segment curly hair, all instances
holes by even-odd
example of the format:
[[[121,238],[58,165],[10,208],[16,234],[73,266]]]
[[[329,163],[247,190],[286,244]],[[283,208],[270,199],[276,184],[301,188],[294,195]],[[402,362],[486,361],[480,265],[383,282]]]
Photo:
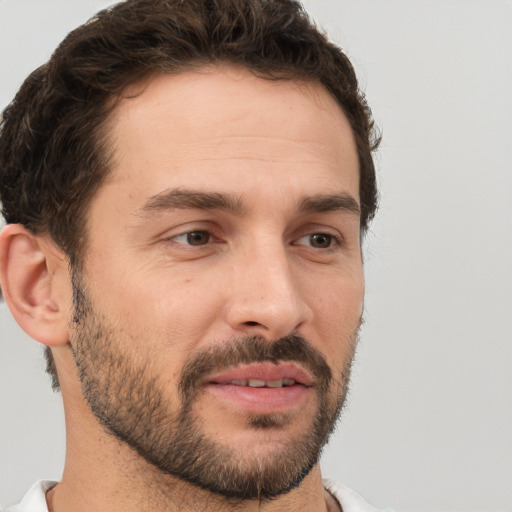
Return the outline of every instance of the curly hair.
[[[297,0],[127,0],[103,11],[69,34],[55,51],[50,60],[30,74],[13,100],[4,111],[0,120],[0,201],[6,222],[23,224],[33,234],[47,233],[69,258],[70,266],[75,269],[81,266],[87,238],[86,216],[88,204],[109,173],[109,156],[111,152],[105,128],[109,115],[127,87],[154,73],[176,74],[187,69],[199,68],[210,64],[229,63],[245,67],[261,78],[273,80],[309,80],[323,84],[339,104],[349,120],[356,141],[360,170],[361,232],[365,232],[377,208],[377,188],[372,153],[378,145],[371,112],[359,87],[353,67],[346,55],[315,26]],[[50,373],[56,373],[51,354],[47,353]]]

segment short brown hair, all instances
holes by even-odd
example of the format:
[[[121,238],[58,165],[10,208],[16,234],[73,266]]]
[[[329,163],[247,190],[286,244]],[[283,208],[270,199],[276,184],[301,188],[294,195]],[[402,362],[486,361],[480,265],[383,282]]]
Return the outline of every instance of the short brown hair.
[[[243,66],[263,78],[281,80],[303,79],[316,81],[324,85],[337,101],[347,116],[355,136],[360,166],[361,228],[364,233],[377,208],[377,189],[372,152],[378,145],[370,110],[358,85],[354,70],[347,56],[311,22],[298,0],[128,0],[100,12],[86,23],[69,34],[53,54],[49,62],[35,70],[25,81],[14,99],[3,113],[0,123],[0,199],[6,223],[20,223],[33,233],[47,233],[67,255],[73,268],[80,267],[85,246],[87,205],[109,172],[109,154],[108,139],[104,130],[110,111],[128,86],[153,73],[177,73],[190,68],[225,62]]]

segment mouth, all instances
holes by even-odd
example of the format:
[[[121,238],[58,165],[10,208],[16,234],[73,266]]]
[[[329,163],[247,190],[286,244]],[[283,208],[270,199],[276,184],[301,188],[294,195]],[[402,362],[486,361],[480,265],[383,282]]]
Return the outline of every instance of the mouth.
[[[272,380],[248,379],[243,379],[233,380],[225,382],[219,384],[223,385],[246,386],[254,388],[276,388],[287,387],[292,386],[298,384],[294,379],[286,378],[283,379]]]
[[[296,364],[287,362],[278,362],[277,364],[266,362],[240,366],[209,377],[205,382],[206,389],[225,406],[251,413],[267,414],[288,411],[303,404],[312,391],[314,380],[309,372]]]
[[[309,372],[295,363],[285,362],[272,363],[270,362],[256,363],[246,365],[242,365],[214,375],[208,378],[208,382],[213,384],[243,386],[247,386],[257,388],[265,387],[276,388],[298,385],[309,387],[313,386],[313,377]]]

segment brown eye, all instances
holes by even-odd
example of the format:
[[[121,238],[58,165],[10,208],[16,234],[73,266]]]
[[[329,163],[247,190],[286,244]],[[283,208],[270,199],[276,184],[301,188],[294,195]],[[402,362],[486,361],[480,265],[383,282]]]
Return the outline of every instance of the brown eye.
[[[327,233],[323,233],[314,233],[306,235],[297,240],[296,244],[301,245],[307,246],[314,249],[332,249],[334,245],[339,244],[336,236]]]
[[[193,231],[186,234],[186,239],[188,244],[194,246],[205,245],[210,241],[211,235],[208,231]]]
[[[321,249],[325,248],[329,248],[332,244],[333,240],[333,236],[328,234],[322,233],[317,233],[309,235],[309,242],[312,247]]]

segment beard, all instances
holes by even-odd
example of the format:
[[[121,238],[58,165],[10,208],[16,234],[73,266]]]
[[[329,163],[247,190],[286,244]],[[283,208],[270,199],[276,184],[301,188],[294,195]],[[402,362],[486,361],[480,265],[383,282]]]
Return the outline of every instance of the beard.
[[[74,303],[73,330],[71,349],[85,399],[94,415],[107,432],[123,442],[164,475],[169,475],[229,500],[270,499],[288,492],[299,485],[318,461],[323,447],[334,429],[341,412],[347,394],[351,365],[357,340],[358,329],[338,342],[348,344],[348,354],[343,370],[334,376],[323,355],[300,335],[290,335],[271,342],[256,336],[228,340],[191,354],[182,369],[178,383],[179,403],[172,404],[165,393],[150,354],[143,354],[138,358],[127,356],[122,347],[124,343],[143,344],[141,339],[121,328],[116,328],[94,309],[79,276],[73,276]],[[248,456],[249,446],[236,449],[208,434],[195,406],[205,378],[216,373],[245,363],[292,361],[300,364],[313,375],[317,406],[308,428],[299,433],[287,435],[285,440],[262,456]],[[286,428],[295,419],[286,413],[246,414],[246,428],[271,432]]]

